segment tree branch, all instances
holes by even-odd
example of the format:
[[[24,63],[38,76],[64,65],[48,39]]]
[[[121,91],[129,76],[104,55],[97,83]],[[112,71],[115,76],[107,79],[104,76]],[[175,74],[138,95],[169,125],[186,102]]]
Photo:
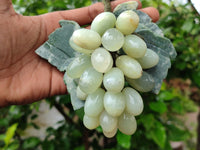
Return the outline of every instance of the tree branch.
[[[191,6],[193,11],[194,11],[197,16],[200,16],[199,12],[197,10],[194,6],[191,0],[188,0],[188,4],[189,2]]]
[[[198,119],[198,123],[197,136],[198,136],[197,139],[197,150],[200,150],[200,112],[199,110]]]
[[[56,102],[54,105],[58,111],[62,114],[66,121],[71,124],[74,124],[73,120],[68,116],[67,116],[62,107],[60,104],[56,104]]]
[[[89,140],[88,142],[89,138],[89,131],[85,126],[83,129],[83,139],[85,150],[89,150]]]

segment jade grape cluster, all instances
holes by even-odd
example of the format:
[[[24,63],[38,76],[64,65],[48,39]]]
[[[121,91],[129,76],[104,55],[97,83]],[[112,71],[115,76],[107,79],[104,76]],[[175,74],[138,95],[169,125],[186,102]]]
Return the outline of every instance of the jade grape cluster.
[[[96,129],[99,125],[102,127],[104,135],[108,137],[113,137],[116,133],[118,129],[124,134],[131,135],[136,131],[137,125],[135,117],[136,116],[141,114],[143,110],[143,101],[141,95],[136,91],[145,92],[151,91],[154,87],[154,79],[144,70],[156,66],[159,60],[159,56],[152,50],[147,48],[145,41],[141,37],[134,33],[139,24],[139,16],[132,10],[122,12],[116,19],[114,14],[110,12],[105,12],[98,15],[93,21],[91,25],[91,29],[81,29],[75,30],[71,37],[69,42],[71,47],[76,51],[82,53],[74,59],[69,65],[66,71],[68,76],[79,81],[76,91],[77,97],[81,100],[85,100],[83,124],[89,129]]]

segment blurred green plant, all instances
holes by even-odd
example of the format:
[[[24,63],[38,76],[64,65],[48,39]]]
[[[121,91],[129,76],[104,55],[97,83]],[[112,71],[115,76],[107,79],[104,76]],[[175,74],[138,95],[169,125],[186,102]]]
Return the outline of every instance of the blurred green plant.
[[[182,141],[189,145],[190,150],[195,150],[195,143],[191,143],[191,137],[196,136],[185,124],[186,120],[184,116],[188,113],[197,111],[198,107],[193,100],[194,91],[193,86],[200,86],[200,63],[199,56],[200,40],[199,16],[190,4],[174,6],[173,0],[170,5],[168,5],[160,0],[152,1],[142,0],[143,6],[153,6],[159,8],[161,18],[158,24],[163,30],[166,36],[171,39],[178,53],[177,59],[173,63],[172,68],[165,83],[163,83],[160,93],[158,95],[150,94],[143,94],[144,104],[144,112],[136,118],[138,123],[138,128],[136,132],[133,136],[128,136],[118,132],[114,138],[109,139],[104,137],[100,127],[95,130],[90,131],[85,128],[82,123],[83,113],[83,109],[74,111],[71,105],[69,95],[52,97],[46,100],[49,105],[49,109],[55,108],[61,113],[64,118],[63,121],[58,122],[59,126],[57,129],[51,127],[47,128],[45,138],[41,139],[33,136],[22,138],[23,131],[30,127],[37,129],[41,128],[33,121],[39,116],[33,113],[38,111],[40,106],[40,102],[35,103],[23,106],[12,106],[0,109],[0,149],[5,150],[33,150],[42,149],[47,150],[66,149],[83,150],[91,147],[96,150],[100,149],[111,150],[129,150],[127,149],[146,150],[150,149],[157,150],[172,150],[170,143],[172,141]],[[90,5],[94,1],[86,0],[12,0],[16,11],[24,15],[38,15],[49,12],[59,10],[64,10],[82,7]],[[176,83],[178,77],[184,83],[186,78],[192,81],[186,88],[180,87],[180,84],[169,84],[171,82]],[[199,95],[197,93],[197,99],[199,99]],[[199,89],[197,88],[196,92],[198,93]]]

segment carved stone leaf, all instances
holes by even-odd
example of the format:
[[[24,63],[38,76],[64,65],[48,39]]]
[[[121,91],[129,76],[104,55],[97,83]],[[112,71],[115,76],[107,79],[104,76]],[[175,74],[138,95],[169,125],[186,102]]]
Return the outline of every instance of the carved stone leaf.
[[[80,27],[76,22],[72,21],[63,20],[59,22],[61,26],[62,27],[56,30],[51,34],[50,35],[48,41],[47,41],[41,46],[36,50],[36,53],[43,58],[47,60],[48,60],[49,63],[56,67],[57,67],[58,70],[63,71],[65,70],[68,65],[71,61],[70,57],[71,58],[78,54],[78,53],[71,48],[68,41],[74,31],[75,30],[80,28]]]
[[[171,59],[173,59],[175,58],[177,54],[173,45],[169,39],[165,38],[162,31],[156,24],[152,22],[151,18],[146,14],[138,10],[132,9],[134,11],[139,15],[140,21],[138,26],[134,34],[136,33],[136,34],[142,38],[143,38],[147,45],[147,47],[151,49],[156,52],[159,56],[159,63],[154,67],[145,71],[149,73],[153,78],[155,82],[155,86],[153,90],[152,91],[153,93],[158,94],[160,90],[163,80],[164,79],[166,78],[168,71],[168,70],[171,66]],[[127,7],[123,6],[125,7],[121,7],[121,10],[118,10],[115,14],[117,17],[120,13],[118,12],[122,12],[126,10],[131,10]]]
[[[70,94],[71,99],[71,103],[73,107],[74,111],[75,110],[82,108],[84,105],[84,101],[79,99],[77,96],[76,92],[78,81],[77,81],[73,79],[66,75],[68,74],[66,72],[64,76],[64,81],[67,86],[67,89]]]

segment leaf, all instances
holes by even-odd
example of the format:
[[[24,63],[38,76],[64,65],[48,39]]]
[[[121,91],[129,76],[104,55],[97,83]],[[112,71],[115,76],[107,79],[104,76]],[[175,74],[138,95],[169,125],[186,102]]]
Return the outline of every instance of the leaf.
[[[83,146],[79,146],[75,148],[73,149],[75,150],[85,150],[85,147]]]
[[[31,120],[33,120],[37,118],[39,116],[37,114],[33,114],[31,117]]]
[[[47,141],[45,140],[42,144],[42,149],[45,150],[45,149],[48,150],[55,150],[56,149],[55,146],[56,144],[51,141]]]
[[[159,147],[164,148],[165,146],[166,140],[166,136],[167,138],[165,128],[160,122],[156,121],[155,124],[155,126],[152,130],[151,129],[149,133],[151,138],[152,138]]]
[[[193,27],[193,20],[189,20],[187,19],[184,23],[181,28],[183,31],[190,32]]]
[[[148,133],[146,136],[148,139],[152,139],[159,147],[164,148],[166,143],[167,137],[165,129],[165,127],[157,120],[156,119],[153,114],[149,114],[141,116],[139,120],[138,119],[138,123],[142,122],[143,127],[144,125],[145,131],[143,132]]]
[[[164,101],[162,100],[167,101],[168,101],[172,100],[175,96],[172,92],[168,91],[163,91],[157,96],[159,101]]]
[[[15,141],[8,145],[10,146],[6,147],[6,150],[18,150],[20,146],[20,145],[19,141],[15,140]]]
[[[154,67],[147,70],[145,71],[148,73],[152,76],[155,82],[155,86],[153,90],[154,93],[157,94],[159,93],[163,80],[164,79],[165,79],[168,73],[168,69],[171,67],[171,63],[170,58],[175,58],[176,54],[176,53],[173,46],[169,40],[165,38],[160,36],[156,36],[152,31],[148,30],[143,30],[136,32],[143,37],[147,45],[147,47],[151,49],[156,52],[159,56],[159,60],[158,64]]]
[[[12,141],[11,140],[13,137],[17,128],[18,124],[19,123],[16,123],[14,124],[8,128],[8,131],[7,129],[4,141],[6,145],[10,145],[8,144]]]
[[[68,42],[74,30],[79,29],[80,27],[76,22],[72,21],[63,20],[59,22],[61,26],[62,27],[56,30],[51,34],[50,35],[48,41],[46,42],[40,47],[36,50],[36,53],[42,57],[42,58],[47,59],[49,63],[58,68],[58,70],[63,71],[65,70],[68,65],[71,61],[70,57],[71,58],[75,56],[77,52],[76,52],[70,47],[69,42]]]
[[[0,134],[0,141],[4,141],[4,140],[6,136],[5,134]]]
[[[0,123],[0,127],[4,127],[9,125],[9,123],[8,118],[1,118]]]
[[[82,108],[77,110],[76,111],[77,116],[78,114],[79,119],[83,121],[84,113],[84,109]]]
[[[172,112],[179,114],[183,114],[184,113],[184,109],[180,101],[179,100],[175,100],[171,102],[170,105],[170,106],[172,110]]]
[[[40,143],[40,139],[39,139],[35,137],[31,137],[27,139],[23,142],[22,148],[23,146],[23,149],[29,149],[34,148],[35,149],[38,145]]]
[[[155,34],[160,36],[164,36],[163,31],[156,25],[158,24],[152,23],[152,20],[147,14],[140,11],[134,10],[139,16],[140,18],[139,24],[135,32],[141,31],[143,30],[147,30],[147,29],[151,31]]]
[[[67,86],[68,91],[70,94],[71,98],[71,102],[74,110],[80,109],[80,108],[84,106],[84,101],[83,101],[79,99],[78,98],[76,94],[76,91],[77,85],[76,81],[71,78],[68,76],[67,77],[67,73],[65,73],[64,76],[64,81]]]
[[[164,37],[163,38],[163,33],[161,29],[154,23],[152,23],[150,17],[146,14],[140,11],[136,11],[140,18],[140,22],[138,27],[136,31],[135,32],[141,36],[143,38],[147,45],[147,47],[151,49],[156,52],[159,56],[159,63],[154,67],[147,70],[146,71],[153,77],[155,82],[155,86],[153,90],[154,93],[157,94],[159,93],[163,80],[164,79],[166,78],[168,71],[168,70],[171,66],[171,63],[170,58],[173,59],[177,56],[175,49],[170,40]]]
[[[131,136],[130,135],[126,135],[122,133],[119,131],[117,134],[117,141],[121,147],[122,146],[124,148],[129,149],[131,145]]]
[[[156,112],[161,113],[161,114],[166,112],[167,111],[167,107],[165,103],[163,102],[157,101],[159,102],[151,102],[149,105],[150,109]]]
[[[36,53],[42,57],[42,58],[47,59],[49,63],[56,67],[57,67],[58,70],[62,71],[66,70],[66,69],[68,65],[74,58],[76,54],[79,54],[71,48],[68,42],[74,30],[79,29],[80,27],[77,23],[72,21],[63,20],[61,21],[60,22],[61,28],[60,28],[56,30],[49,36],[49,40],[36,50]],[[74,109],[75,110],[80,108],[83,107],[84,103],[77,98],[76,95],[76,85],[72,79],[66,78],[65,79],[66,75],[64,78],[64,80],[68,89],[68,91],[71,95],[71,102]]]
[[[192,73],[192,78],[197,86],[200,87],[200,72],[195,71],[195,72]]]
[[[143,126],[144,126],[147,131],[152,130],[150,129],[154,127],[154,122],[156,121],[154,115],[152,114],[148,114],[146,115],[142,115],[138,121],[138,126],[140,123],[141,122]]]
[[[59,96],[59,103],[62,104],[67,104],[71,102],[70,95],[61,95],[63,96]]]
[[[140,18],[140,22],[135,32],[140,36],[143,38],[147,45],[147,47],[151,49],[156,52],[159,56],[159,63],[154,67],[147,70],[146,71],[152,76],[155,81],[155,86],[153,90],[152,91],[153,93],[158,94],[160,90],[163,80],[164,79],[165,79],[168,73],[168,70],[171,66],[171,60],[169,59],[173,59],[175,58],[177,54],[174,47],[169,39],[165,38],[162,31],[156,24],[151,22],[151,18],[146,14],[140,11],[133,9],[131,10],[135,11],[138,14]],[[122,12],[126,10],[130,10],[130,8],[125,6],[121,8],[122,9],[113,13],[117,16]]]
[[[173,150],[169,140],[167,140],[165,146],[164,150]]]
[[[149,29],[141,29],[143,30],[138,30],[136,33],[143,37],[147,45],[147,47],[153,50],[159,55],[160,55],[171,58],[172,59],[174,59],[176,56],[177,55],[175,49],[170,40],[164,37],[156,35],[154,32]]]
[[[98,133],[103,133],[103,130],[101,126],[98,126],[96,129],[96,131],[100,132]]]
[[[188,132],[177,127],[173,125],[169,125],[168,127],[169,133],[169,139],[172,141],[183,141],[189,138],[190,138],[190,136],[189,132]]]
[[[22,116],[22,113],[20,113],[20,108],[14,105],[9,108],[9,113],[13,118],[18,119]]]

